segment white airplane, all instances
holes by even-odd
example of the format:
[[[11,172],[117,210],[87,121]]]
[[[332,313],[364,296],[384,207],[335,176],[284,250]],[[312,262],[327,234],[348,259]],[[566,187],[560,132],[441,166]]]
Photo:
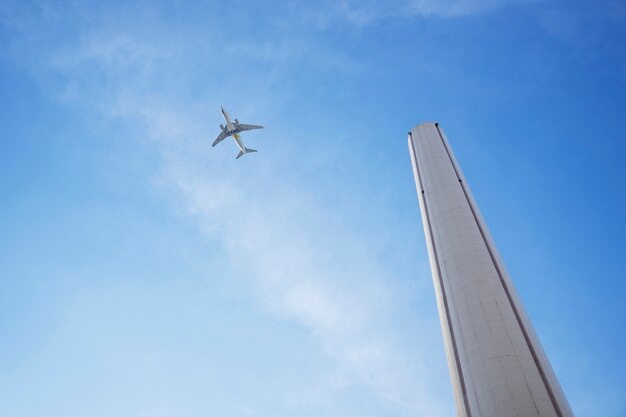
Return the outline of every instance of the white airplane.
[[[221,111],[226,123],[226,126],[219,124],[222,131],[212,145],[214,147],[227,137],[232,136],[236,144],[240,151],[236,159],[237,159],[247,153],[256,152],[258,151],[254,149],[246,148],[239,134],[240,132],[255,129],[260,129],[264,126],[241,124],[239,122],[237,118],[231,121],[230,117],[223,107],[221,107]]]

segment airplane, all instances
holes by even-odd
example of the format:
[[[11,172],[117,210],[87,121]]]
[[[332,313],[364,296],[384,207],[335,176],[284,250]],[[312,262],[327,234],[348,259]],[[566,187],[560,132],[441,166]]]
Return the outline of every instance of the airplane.
[[[241,132],[254,129],[260,129],[264,126],[243,124],[239,123],[238,119],[231,120],[229,115],[222,106],[221,111],[226,123],[226,126],[219,124],[222,131],[212,145],[214,147],[227,137],[232,136],[236,144],[240,151],[236,159],[238,159],[246,153],[258,152],[254,149],[246,148],[239,134]]]

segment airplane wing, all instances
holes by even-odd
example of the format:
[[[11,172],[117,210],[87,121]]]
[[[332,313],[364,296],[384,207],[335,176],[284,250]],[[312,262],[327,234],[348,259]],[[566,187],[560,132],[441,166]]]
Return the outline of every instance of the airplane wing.
[[[215,140],[212,145],[214,147],[228,136],[223,130],[218,137]]]
[[[238,124],[237,128],[238,127],[240,131],[243,131],[257,129],[261,129],[264,127],[262,126],[256,125],[242,124]]]

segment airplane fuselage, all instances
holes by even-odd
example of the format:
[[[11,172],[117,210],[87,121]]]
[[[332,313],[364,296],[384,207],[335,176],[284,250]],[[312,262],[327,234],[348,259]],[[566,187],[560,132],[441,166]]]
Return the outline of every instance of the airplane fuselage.
[[[227,112],[222,108],[221,110],[226,124],[225,129],[227,134],[229,134],[234,140],[236,144],[240,151],[245,152],[245,146],[238,133],[236,127],[231,120]]]
[[[221,111],[224,119],[226,123],[226,126],[227,132],[230,132],[236,129],[232,122],[228,113],[222,108]]]
[[[240,150],[240,151],[245,152],[245,147],[241,138],[238,133],[234,133],[232,136],[236,144]]]
[[[245,154],[249,153],[258,152],[254,149],[246,148],[240,136],[240,132],[256,129],[262,129],[264,126],[247,124],[241,124],[236,117],[233,121],[222,106],[221,112],[226,124],[225,126],[221,124],[220,125],[221,132],[211,145],[214,147],[219,143],[228,137],[232,137],[236,145],[240,151],[236,158],[238,159]]]

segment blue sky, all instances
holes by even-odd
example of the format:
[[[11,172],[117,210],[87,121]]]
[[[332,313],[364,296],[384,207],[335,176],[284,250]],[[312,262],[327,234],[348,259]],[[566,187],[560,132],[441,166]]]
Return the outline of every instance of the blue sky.
[[[626,7],[623,1],[375,1],[329,0],[317,2],[106,2],[3,2],[0,6],[0,276],[0,415],[19,417],[54,416],[451,416],[455,414],[406,140],[408,129],[427,120],[442,124],[577,416],[626,416],[623,347],[626,342],[624,273],[626,117]],[[266,129],[245,135],[246,144],[260,152],[235,161],[236,147],[227,141],[213,150],[210,145],[218,132],[220,104],[243,122],[264,124]]]

